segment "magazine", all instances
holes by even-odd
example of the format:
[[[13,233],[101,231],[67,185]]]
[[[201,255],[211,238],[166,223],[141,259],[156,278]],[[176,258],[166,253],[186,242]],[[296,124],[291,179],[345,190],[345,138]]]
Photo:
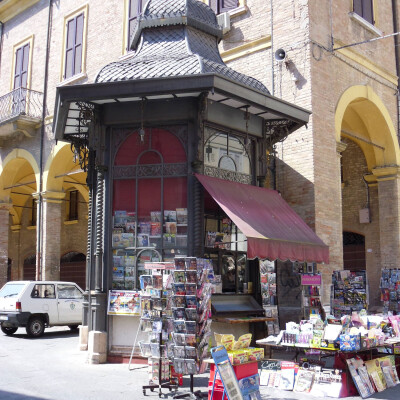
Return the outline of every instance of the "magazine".
[[[314,377],[315,374],[313,370],[299,369],[296,377],[294,386],[293,391],[298,392],[304,392],[306,393],[310,392],[313,383]]]
[[[177,222],[177,214],[176,210],[164,210],[164,222]]]
[[[150,214],[151,218],[151,222],[157,222],[161,223],[162,222],[161,215],[161,211],[151,211]]]
[[[166,232],[167,234],[171,234],[176,235],[177,233],[177,223],[175,222],[165,222]]]
[[[287,390],[293,390],[294,385],[295,371],[295,366],[296,366],[294,362],[282,361],[281,364],[281,380],[279,386],[280,389]]]
[[[177,224],[182,225],[186,225],[187,223],[187,208],[177,208],[176,211],[176,220]]]

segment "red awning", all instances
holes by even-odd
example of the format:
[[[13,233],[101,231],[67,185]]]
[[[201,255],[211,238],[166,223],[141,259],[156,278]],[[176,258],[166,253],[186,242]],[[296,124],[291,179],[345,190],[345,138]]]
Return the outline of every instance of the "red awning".
[[[276,191],[269,189],[229,181],[198,174],[194,174],[208,192],[243,233],[247,238],[247,255],[250,259],[255,258],[275,260],[276,259],[306,262],[329,263],[329,249],[307,224],[303,221]]]

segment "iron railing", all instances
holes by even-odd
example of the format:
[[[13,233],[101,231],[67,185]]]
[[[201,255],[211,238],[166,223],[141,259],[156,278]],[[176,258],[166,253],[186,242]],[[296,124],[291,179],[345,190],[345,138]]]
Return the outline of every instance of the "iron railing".
[[[43,93],[24,88],[18,88],[0,97],[0,124],[12,119],[14,119],[19,116],[26,116],[40,119],[42,117],[43,101]]]

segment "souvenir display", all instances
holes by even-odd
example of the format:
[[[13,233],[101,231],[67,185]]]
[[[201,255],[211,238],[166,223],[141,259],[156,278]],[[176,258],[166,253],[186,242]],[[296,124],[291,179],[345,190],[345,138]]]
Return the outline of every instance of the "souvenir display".
[[[277,291],[275,265],[274,261],[264,260],[260,260],[259,264],[260,266],[260,274],[261,288],[262,304],[265,311],[265,316],[269,318],[274,318],[274,320],[266,322],[268,335],[278,334],[279,332],[278,310],[277,303]]]
[[[355,271],[342,270],[338,271],[334,271],[332,275],[331,302],[331,307],[332,313],[337,319],[344,315],[349,315],[354,311],[359,311],[363,309],[367,309],[367,294],[366,271]]]
[[[383,308],[385,313],[391,311],[396,313],[400,312],[400,269],[383,269],[381,278],[380,282],[381,296],[381,300],[383,303]]]

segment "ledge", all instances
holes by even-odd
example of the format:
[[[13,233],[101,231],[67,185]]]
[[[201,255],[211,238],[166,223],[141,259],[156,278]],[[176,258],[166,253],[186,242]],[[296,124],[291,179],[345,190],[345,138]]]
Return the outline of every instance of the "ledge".
[[[260,38],[245,44],[236,47],[225,51],[221,52],[221,56],[224,62],[228,62],[245,56],[271,47],[271,36],[266,36],[261,38]]]
[[[245,5],[241,6],[240,6],[234,9],[229,11],[229,14],[231,17],[232,18],[239,16],[246,13],[248,11],[248,7]]]
[[[80,72],[82,73],[73,76],[60,82],[57,86],[58,87],[62,86],[66,86],[80,81],[86,78],[87,78],[87,76],[86,72]]]
[[[33,226],[27,226],[26,229],[29,230],[36,230],[36,225],[31,225]]]
[[[349,15],[351,19],[355,21],[361,25],[372,33],[379,37],[383,35],[383,32],[356,13],[352,12],[351,12],[347,15]]]
[[[66,220],[65,222],[64,220],[64,225],[71,225],[76,224],[80,221],[76,220]]]

